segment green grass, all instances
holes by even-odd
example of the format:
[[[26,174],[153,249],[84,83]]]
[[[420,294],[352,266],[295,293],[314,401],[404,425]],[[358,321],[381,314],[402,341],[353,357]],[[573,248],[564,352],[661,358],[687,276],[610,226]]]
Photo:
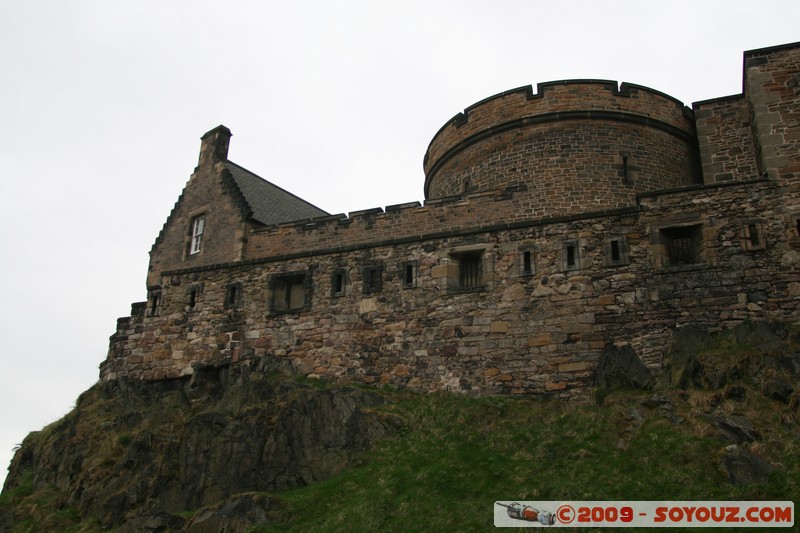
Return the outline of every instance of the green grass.
[[[61,506],[59,502],[63,501],[64,495],[54,487],[48,487],[38,490],[34,489],[32,475],[30,471],[23,476],[22,483],[16,487],[0,495],[0,511],[8,507],[17,507],[25,511],[22,519],[15,521],[13,531],[23,533],[36,533],[44,531],[56,531],[68,533],[74,533],[97,530],[90,521],[82,521],[78,511],[73,507]]]
[[[473,398],[444,394],[408,398],[393,405],[390,410],[408,421],[407,431],[389,439],[364,457],[364,464],[325,482],[276,494],[285,503],[273,524],[254,529],[258,532],[279,531],[483,531],[493,528],[493,502],[499,500],[730,500],[789,499],[800,492],[800,456],[796,442],[781,459],[787,467],[762,486],[734,487],[717,466],[719,451],[725,444],[712,437],[695,436],[687,423],[676,425],[654,413],[647,413],[645,422],[633,432],[625,431],[631,423],[625,412],[637,398],[625,398],[606,406],[571,406],[505,398]]]

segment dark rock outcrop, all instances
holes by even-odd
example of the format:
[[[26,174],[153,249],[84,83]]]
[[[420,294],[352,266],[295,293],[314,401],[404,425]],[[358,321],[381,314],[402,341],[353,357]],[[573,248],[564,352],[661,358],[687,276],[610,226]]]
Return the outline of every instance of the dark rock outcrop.
[[[727,387],[725,397],[741,400],[747,395],[742,383],[748,384],[761,391],[768,398],[789,404],[794,392],[793,384],[800,378],[800,354],[796,350],[796,345],[785,325],[780,323],[754,322],[745,322],[729,330],[711,333],[701,327],[687,326],[675,330],[664,376],[664,385],[688,389],[716,390]]]
[[[184,520],[179,513],[216,504],[221,506],[192,527],[197,531],[211,530],[232,508],[242,511],[242,531],[262,518],[269,501],[240,495],[256,491],[274,491],[303,485],[329,477],[352,465],[358,454],[398,427],[398,420],[375,409],[386,400],[380,393],[351,387],[323,388],[290,380],[269,378],[257,372],[233,374],[225,367],[184,379],[155,382],[120,380],[95,386],[81,396],[74,411],[56,424],[28,436],[12,462],[4,491],[20,484],[25,472],[31,472],[33,487],[55,486],[65,495],[63,504],[76,507],[83,516],[96,516],[102,527],[134,531],[168,531],[182,528]]]
[[[769,476],[775,469],[764,460],[756,456],[736,444],[726,447],[723,451],[720,463],[721,468],[726,472],[731,483],[738,485],[742,485],[764,483],[768,480]]]
[[[266,495],[249,493],[234,496],[219,504],[200,510],[185,529],[190,533],[217,533],[221,531],[228,533],[235,533],[247,531],[255,526],[270,521],[270,511],[278,504],[275,499]]]
[[[716,426],[724,438],[737,444],[741,444],[755,441],[759,437],[752,424],[748,418],[739,414],[730,414],[732,415],[709,416],[709,420]]]
[[[794,387],[787,380],[780,377],[772,377],[767,379],[763,387],[763,394],[768,398],[779,401],[785,404],[788,404],[794,391]]]
[[[618,388],[650,389],[653,385],[653,378],[650,371],[641,361],[631,346],[627,345],[619,347],[609,344],[602,354],[598,365],[596,377],[596,385],[602,392]]]

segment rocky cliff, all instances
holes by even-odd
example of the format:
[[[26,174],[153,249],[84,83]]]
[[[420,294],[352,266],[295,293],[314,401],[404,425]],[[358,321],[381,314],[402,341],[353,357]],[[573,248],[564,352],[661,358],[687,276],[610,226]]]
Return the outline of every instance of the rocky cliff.
[[[304,485],[329,477],[352,464],[360,452],[397,427],[397,420],[372,409],[385,401],[379,393],[353,388],[318,388],[314,384],[270,377],[260,370],[234,374],[228,369],[208,369],[197,372],[191,379],[150,382],[123,380],[99,384],[81,395],[73,412],[44,430],[29,434],[14,458],[4,491],[28,481],[34,488],[53,487],[60,496],[54,507],[70,507],[83,516],[95,516],[103,529],[121,527],[123,531],[178,529],[188,525],[180,513],[215,505],[217,509],[204,513],[192,531],[216,531],[219,511],[232,513],[242,525],[261,520],[270,512],[271,499],[245,495],[251,491],[274,491]],[[11,517],[5,516],[6,527],[10,527]]]

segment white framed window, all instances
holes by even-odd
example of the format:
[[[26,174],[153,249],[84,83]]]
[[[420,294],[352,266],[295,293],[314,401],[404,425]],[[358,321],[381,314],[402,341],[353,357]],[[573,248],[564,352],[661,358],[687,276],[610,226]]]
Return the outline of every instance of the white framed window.
[[[190,254],[196,254],[201,251],[204,229],[204,215],[201,215],[194,218],[192,222],[192,236],[190,248]]]

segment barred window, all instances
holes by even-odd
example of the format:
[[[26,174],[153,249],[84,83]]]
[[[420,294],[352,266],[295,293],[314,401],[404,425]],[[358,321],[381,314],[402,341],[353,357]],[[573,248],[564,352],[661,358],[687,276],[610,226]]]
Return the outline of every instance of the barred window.
[[[306,271],[293,273],[283,274],[275,276],[270,280],[271,296],[270,310],[275,313],[288,313],[299,312],[307,309],[310,305],[311,289],[310,278]]]
[[[676,266],[692,264],[701,262],[703,245],[702,228],[701,224],[663,228],[659,230],[661,241],[664,247],[666,254],[666,265],[671,266]]]

